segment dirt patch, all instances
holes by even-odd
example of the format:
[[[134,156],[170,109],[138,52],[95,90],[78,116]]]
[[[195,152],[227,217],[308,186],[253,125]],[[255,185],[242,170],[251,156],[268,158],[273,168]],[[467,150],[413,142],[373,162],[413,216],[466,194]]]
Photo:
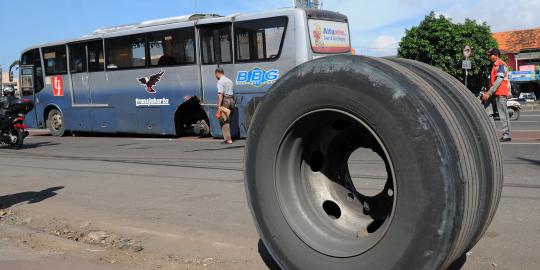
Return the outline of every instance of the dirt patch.
[[[88,221],[78,225],[68,224],[67,220],[53,219],[39,219],[20,215],[13,210],[0,210],[0,225],[7,225],[2,227],[0,233],[5,239],[9,238],[34,250],[51,251],[59,251],[66,256],[75,255],[80,256],[82,252],[96,256],[96,263],[105,263],[127,267],[129,269],[223,269],[218,264],[218,260],[214,258],[183,257],[172,254],[166,255],[154,253],[144,249],[142,241],[104,230],[98,228]],[[21,228],[25,233],[15,233],[5,227]]]

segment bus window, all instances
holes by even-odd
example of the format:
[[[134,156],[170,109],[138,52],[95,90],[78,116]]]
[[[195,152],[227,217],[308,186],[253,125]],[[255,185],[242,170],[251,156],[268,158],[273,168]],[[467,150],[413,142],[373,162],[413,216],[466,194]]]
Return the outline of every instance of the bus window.
[[[172,30],[150,33],[147,35],[150,57],[150,66],[154,67],[165,66],[169,66],[189,64],[195,64],[195,49],[194,42],[195,40],[193,27],[186,29]]]
[[[84,44],[72,44],[74,45],[69,45],[70,61],[70,69],[71,73],[77,73],[86,72],[87,68],[86,63],[86,45]]]
[[[22,56],[21,61],[21,65],[33,65],[34,63],[34,50],[29,50],[31,51],[25,52]]]
[[[136,68],[141,68],[146,66],[146,43],[145,34],[136,35],[106,39],[106,55],[107,69],[114,70]]]
[[[62,45],[53,47],[43,48],[43,56],[45,64],[45,72],[47,76],[56,75],[62,75],[67,74],[67,58],[66,49],[65,45]]]
[[[37,93],[41,91],[44,87],[43,71],[42,67],[41,56],[39,49],[34,49],[34,59],[33,63],[34,67],[34,74],[35,78],[34,83],[35,93]]]
[[[203,64],[217,64],[232,63],[232,54],[231,33],[230,35],[231,25],[220,25],[218,26],[207,26],[200,29],[201,42],[202,60]]]
[[[88,71],[91,72],[97,72],[104,71],[104,62],[103,43],[100,39],[99,41],[90,42],[87,44],[88,52]]]
[[[288,19],[287,17],[277,17],[275,18],[254,20],[250,21],[243,21],[235,23],[236,47],[236,61],[260,61],[277,59],[280,55]]]

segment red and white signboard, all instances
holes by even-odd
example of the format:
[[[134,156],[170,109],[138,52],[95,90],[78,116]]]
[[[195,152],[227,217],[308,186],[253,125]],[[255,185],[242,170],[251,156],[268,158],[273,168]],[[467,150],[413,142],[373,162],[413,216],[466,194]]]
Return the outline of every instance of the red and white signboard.
[[[345,53],[351,50],[349,31],[348,24],[344,22],[337,22],[311,19],[308,23],[309,27],[312,48],[315,53]]]
[[[64,92],[62,78],[61,76],[53,76],[51,79],[53,91],[53,95],[58,97],[59,96],[64,96]]]

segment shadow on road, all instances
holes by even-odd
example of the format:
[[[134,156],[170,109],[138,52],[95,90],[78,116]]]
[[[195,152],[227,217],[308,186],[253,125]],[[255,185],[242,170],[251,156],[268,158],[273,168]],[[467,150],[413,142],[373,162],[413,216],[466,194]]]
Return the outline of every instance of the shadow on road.
[[[64,188],[64,186],[59,186],[57,187],[52,187],[41,191],[35,192],[34,191],[17,193],[8,195],[0,196],[0,209],[5,209],[17,204],[24,202],[31,204],[38,203],[53,196],[57,195],[56,191]]]
[[[464,254],[451,265],[447,270],[458,270],[462,269],[465,264],[467,259],[467,255],[465,254]]]
[[[38,148],[44,146],[53,146],[58,145],[61,143],[43,142],[38,142],[34,143],[24,143],[22,149],[31,149]]]
[[[265,245],[261,239],[259,239],[258,246],[258,251],[263,261],[270,270],[282,270],[278,264],[275,261],[268,251]],[[458,270],[462,269],[465,264],[467,259],[467,255],[463,255],[448,268],[447,270]]]
[[[517,157],[517,159],[531,163],[533,165],[540,166],[540,160],[529,159],[527,158]]]
[[[258,251],[261,257],[261,258],[268,268],[268,269],[273,270],[281,270],[280,266],[278,265],[268,251],[265,245],[261,239],[259,239],[258,246]]]

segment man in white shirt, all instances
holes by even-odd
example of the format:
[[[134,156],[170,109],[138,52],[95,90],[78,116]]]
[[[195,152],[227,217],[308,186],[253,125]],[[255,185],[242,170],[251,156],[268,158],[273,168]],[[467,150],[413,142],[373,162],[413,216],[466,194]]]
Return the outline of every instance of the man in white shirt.
[[[225,76],[223,68],[219,67],[215,70],[215,74],[217,81],[218,95],[218,111],[216,114],[216,118],[221,119],[221,112],[219,108],[223,106],[231,111],[231,113],[226,121],[220,121],[224,138],[225,139],[224,144],[231,144],[233,143],[230,130],[230,122],[234,109],[235,105],[234,94],[234,83],[230,79]]]

